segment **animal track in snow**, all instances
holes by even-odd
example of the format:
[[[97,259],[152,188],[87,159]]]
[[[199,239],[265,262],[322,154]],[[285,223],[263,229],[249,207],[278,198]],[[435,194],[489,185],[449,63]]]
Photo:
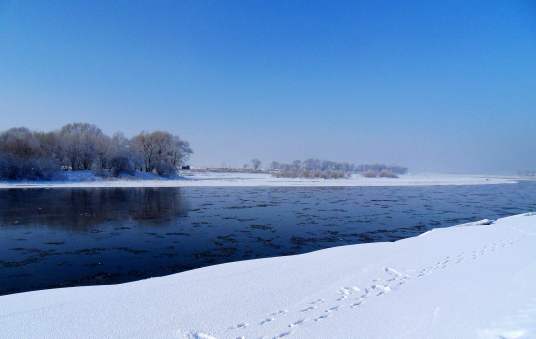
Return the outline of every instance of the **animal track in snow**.
[[[250,325],[246,322],[241,322],[243,323],[240,323],[236,325],[231,327],[230,329],[242,329],[247,327]]]
[[[293,327],[303,324],[306,320],[307,319],[301,319],[299,320],[294,322],[288,325],[288,327],[292,328]]]
[[[286,314],[288,313],[288,310],[284,310],[286,309],[282,310],[279,310],[270,314],[270,316],[274,317],[272,316],[274,316]]]
[[[316,306],[310,306],[306,308],[300,310],[300,312],[306,312],[311,311],[317,308]]]
[[[407,279],[401,279],[401,280],[397,282],[396,286],[399,287],[403,285],[407,282]]]
[[[292,331],[288,331],[284,332],[274,337],[275,338],[281,338],[289,336],[292,334]]]
[[[314,319],[315,323],[316,322],[323,320],[324,320],[330,317],[331,316],[327,314],[323,314],[325,315],[322,315]]]
[[[330,313],[334,311],[336,311],[341,307],[339,306],[334,306],[332,307],[331,307],[325,310],[326,313]]]
[[[364,302],[364,300],[359,300],[359,301],[354,303],[349,307],[354,308],[361,306]]]
[[[271,322],[275,320],[275,318],[267,318],[263,320],[258,324],[263,325],[267,323]]]
[[[193,339],[215,339],[217,338],[213,336],[202,332],[194,332],[186,335],[186,338]]]
[[[318,299],[309,303],[310,305],[314,305],[324,303],[324,299],[320,298],[321,299]]]
[[[359,287],[355,286],[350,286],[352,287],[344,287],[340,289],[338,293],[342,295],[343,296],[347,296],[357,292],[361,291]]]
[[[401,276],[405,276],[399,272],[398,271],[394,269],[389,267],[385,267],[384,271],[387,273],[391,274],[392,275],[400,277]]]
[[[336,289],[331,297],[315,299],[303,304],[298,304],[290,310],[282,309],[269,314],[264,318],[255,323],[258,326],[266,325],[266,329],[275,330],[275,326],[286,326],[286,329],[280,327],[279,331],[271,334],[266,333],[266,338],[281,338],[293,335],[295,331],[299,331],[303,326],[307,326],[309,322],[314,323],[326,320],[338,314],[361,308],[367,303],[374,302],[375,298],[396,292],[415,277],[419,279],[426,276],[436,274],[449,267],[452,263],[458,264],[472,257],[475,261],[483,256],[488,255],[498,250],[515,244],[514,240],[505,240],[501,242],[485,244],[473,250],[468,250],[433,260],[431,265],[423,266],[419,269],[414,269],[407,271],[403,271],[390,267],[384,267],[376,278],[370,281],[361,288],[350,284]],[[276,321],[281,315],[294,316],[299,320],[282,324]],[[245,330],[250,325],[244,322],[231,327],[235,330],[240,329]],[[311,318],[299,318],[299,314],[309,312]],[[209,339],[215,338],[198,336],[190,338]],[[321,308],[321,304],[331,303]]]
[[[378,296],[391,292],[392,290],[389,286],[380,284],[375,284],[371,286],[371,288],[378,291],[378,292],[376,295]]]

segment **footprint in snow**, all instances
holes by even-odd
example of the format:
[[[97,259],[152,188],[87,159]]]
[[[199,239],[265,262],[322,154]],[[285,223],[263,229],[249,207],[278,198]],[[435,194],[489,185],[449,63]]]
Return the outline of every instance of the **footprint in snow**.
[[[314,319],[315,323],[316,322],[329,318],[329,315],[327,314],[323,315],[322,315]]]
[[[277,311],[272,313],[268,316],[274,316],[286,314],[288,313],[288,310],[279,310]]]
[[[274,321],[275,319],[271,317],[272,318],[267,318],[263,320],[258,324],[263,325],[270,322]]]
[[[381,291],[387,293],[391,291],[391,288],[389,286],[380,284],[376,284],[372,285],[372,287],[373,289]]]
[[[384,271],[392,276],[393,276],[393,278],[401,277],[406,276],[395,269],[389,267],[385,267],[384,270]]]
[[[306,320],[307,319],[303,319],[299,320],[295,322],[288,325],[288,327],[292,328],[293,327],[303,324]]]
[[[187,334],[186,338],[191,339],[217,339],[217,338],[211,335],[201,332],[195,332]]]
[[[309,305],[316,305],[324,303],[325,301],[325,300],[321,298],[316,300],[315,300],[311,302],[309,302]]]
[[[355,303],[350,306],[352,308],[356,308],[360,306],[365,302],[363,301],[359,300],[361,301],[359,301]]]
[[[360,288],[356,286],[352,286],[350,287],[344,287],[339,290],[339,294],[347,295],[351,294],[355,292],[359,292],[360,290]]]
[[[317,308],[316,306],[310,306],[301,310],[299,311],[303,312],[306,312],[311,311]]]
[[[242,329],[247,327],[250,325],[246,322],[241,322],[243,323],[240,323],[236,325],[231,327],[230,329]]]
[[[341,307],[339,306],[335,306],[331,307],[325,310],[326,313],[330,313],[336,311]]]
[[[397,283],[397,286],[401,286],[405,284],[406,283],[406,279],[402,280]]]
[[[292,334],[292,331],[288,331],[284,332],[274,337],[275,338],[281,338],[289,336]]]

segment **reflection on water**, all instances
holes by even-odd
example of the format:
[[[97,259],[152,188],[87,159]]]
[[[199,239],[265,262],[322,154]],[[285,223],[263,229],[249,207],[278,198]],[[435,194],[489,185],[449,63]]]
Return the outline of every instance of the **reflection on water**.
[[[135,221],[146,224],[160,224],[164,221],[171,221],[179,217],[187,215],[186,201],[181,197],[180,191],[176,189],[136,188],[131,189],[112,188],[108,189],[63,189],[9,190],[0,192],[0,225],[42,225],[83,231],[92,226],[113,221]]]
[[[63,286],[118,283],[168,274],[219,263],[254,258],[302,253],[333,246],[378,241],[391,241],[418,234],[430,229],[486,218],[495,218],[536,209],[536,184],[527,182],[515,185],[403,187],[305,188],[133,188],[0,190],[0,294]]]

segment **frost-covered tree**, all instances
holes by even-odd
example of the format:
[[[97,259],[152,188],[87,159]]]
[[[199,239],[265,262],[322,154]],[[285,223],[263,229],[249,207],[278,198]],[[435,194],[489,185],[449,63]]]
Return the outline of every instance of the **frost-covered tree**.
[[[256,171],[260,169],[262,163],[260,159],[255,158],[251,160],[251,165],[253,169],[254,170]]]
[[[161,131],[150,132],[152,133],[143,132],[135,136],[131,142],[132,149],[141,161],[141,171],[154,172],[161,175],[171,175],[175,174],[179,166],[182,165],[192,152],[192,150],[187,142],[167,132]]]
[[[106,139],[105,147],[102,149],[103,155],[98,157],[103,160],[101,160],[102,169],[100,170],[104,173],[108,170],[110,175],[117,176],[124,174],[132,175],[135,171],[136,158],[131,150],[130,144],[130,140],[121,133],[117,132],[112,137]]]
[[[134,174],[136,169],[163,175],[172,175],[176,173],[178,168],[185,163],[192,152],[190,145],[179,137],[163,131],[148,133],[143,132],[131,139],[126,138],[123,134],[117,133],[110,137],[105,134],[95,125],[84,123],[73,123],[63,126],[60,130],[52,132],[33,132],[25,128],[13,128],[0,134],[0,179],[36,179],[49,178],[61,169],[74,171],[79,170],[92,170],[98,175],[107,175]]]
[[[64,165],[68,166],[73,170],[87,170],[92,168],[96,160],[105,153],[106,143],[106,137],[100,129],[94,125],[86,123],[72,123],[62,127],[58,133]]]
[[[0,134],[0,154],[9,154],[9,155],[25,159],[40,156],[42,152],[40,142],[30,130],[21,126],[20,128],[12,128]]]
[[[0,134],[0,179],[7,179],[15,180],[24,179],[49,179],[59,170],[59,164],[56,162],[53,154],[47,152],[47,149],[43,148],[39,137],[26,128],[13,128]]]

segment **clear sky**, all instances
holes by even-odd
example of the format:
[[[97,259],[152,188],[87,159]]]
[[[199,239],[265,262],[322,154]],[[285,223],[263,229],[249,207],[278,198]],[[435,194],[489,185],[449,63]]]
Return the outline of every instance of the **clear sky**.
[[[143,130],[166,129],[190,141],[195,152],[193,165],[240,165],[256,156],[265,162],[273,160],[285,161],[314,157],[333,160],[396,163],[418,171],[497,172],[536,169],[536,2],[530,0],[434,1],[200,1],[0,1],[0,130],[19,125],[46,131],[74,121],[93,122],[109,133],[122,129],[128,136]]]

